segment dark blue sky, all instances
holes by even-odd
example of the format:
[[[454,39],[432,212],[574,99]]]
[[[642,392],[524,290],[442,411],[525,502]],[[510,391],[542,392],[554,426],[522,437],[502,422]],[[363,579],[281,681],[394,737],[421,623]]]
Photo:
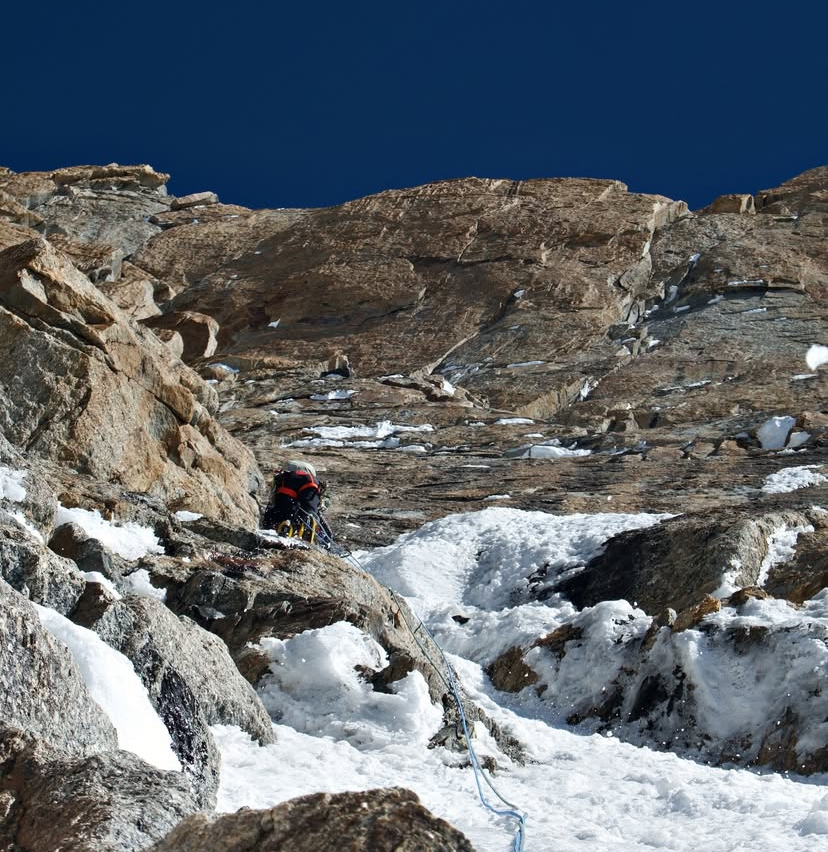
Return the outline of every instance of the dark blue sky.
[[[384,189],[467,175],[510,178],[577,176],[618,178],[637,191],[657,192],[701,206],[720,193],[761,190],[828,160],[827,58],[828,6],[807,0],[794,3],[733,0],[564,3],[553,0],[326,2],[148,2],[105,5],[77,0],[71,3],[6,4],[0,62],[4,80],[0,164],[21,171],[84,163],[147,162],[173,176],[169,189],[177,195],[212,188],[225,201],[260,207],[328,205]]]

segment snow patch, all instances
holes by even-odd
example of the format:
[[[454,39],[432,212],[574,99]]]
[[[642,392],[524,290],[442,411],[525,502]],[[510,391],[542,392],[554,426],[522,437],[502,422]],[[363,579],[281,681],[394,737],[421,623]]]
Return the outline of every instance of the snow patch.
[[[512,417],[510,418],[501,418],[495,421],[493,425],[529,425],[534,424],[534,420],[529,418],[517,417]]]
[[[67,523],[74,523],[81,527],[90,537],[98,540],[108,549],[125,559],[132,561],[149,554],[160,554],[164,552],[157,537],[151,528],[132,522],[121,524],[104,520],[97,510],[92,511],[79,508],[67,508],[59,505],[54,524],[58,526]]]
[[[552,442],[541,444],[530,445],[524,448],[514,457],[519,458],[552,458],[575,457],[591,455],[591,450],[562,447],[556,439]]]
[[[132,752],[159,769],[181,771],[181,765],[173,750],[169,733],[150,702],[147,692],[127,658],[103,642],[95,632],[76,625],[56,611],[34,604],[43,625],[54,637],[67,646],[93,699],[104,711],[116,730],[119,748]]]
[[[325,401],[346,400],[351,398],[357,391],[340,389],[341,390],[333,390],[323,394],[312,394],[309,399],[316,401]]]
[[[181,522],[189,522],[201,519],[204,515],[187,510],[179,510],[174,513],[174,517]]]
[[[16,470],[0,465],[0,499],[4,499],[14,502],[20,502],[24,500],[26,496],[26,490],[22,483],[28,473],[26,471]]]
[[[761,490],[768,493],[784,493],[828,482],[828,478],[822,474],[817,472],[822,469],[822,465],[815,464],[786,468],[782,469],[766,477]]]
[[[768,541],[768,551],[760,567],[759,576],[756,584],[763,588],[767,581],[769,573],[774,567],[789,561],[794,557],[798,536],[803,533],[813,533],[815,528],[811,525],[800,525],[793,527],[783,527],[772,532]]]
[[[156,599],[162,602],[166,600],[166,589],[156,587],[152,585],[149,573],[147,569],[140,569],[123,578],[123,584],[128,593],[143,597],[152,598]]]

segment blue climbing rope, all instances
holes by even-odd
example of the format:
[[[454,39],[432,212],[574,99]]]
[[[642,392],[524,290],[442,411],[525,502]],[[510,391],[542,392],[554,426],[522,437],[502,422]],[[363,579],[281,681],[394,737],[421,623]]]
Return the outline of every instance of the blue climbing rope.
[[[412,630],[400,607],[400,615],[418,645],[443,681],[449,688],[456,706],[463,730],[466,747],[468,752],[480,801],[488,810],[499,817],[507,817],[517,821],[518,827],[513,842],[513,852],[523,852],[527,814],[519,812],[515,806],[507,800],[498,792],[480,764],[472,743],[464,708],[457,683],[451,666],[442,647],[420,618],[415,615],[418,621],[417,631],[421,628],[429,637],[438,650],[444,663],[448,679],[443,678],[442,674],[416,636],[416,630]],[[502,803],[507,805],[509,809],[498,809],[487,800],[481,785],[481,777]],[[353,555],[349,554],[363,572],[365,571]],[[390,589],[393,599],[397,600],[397,593]]]

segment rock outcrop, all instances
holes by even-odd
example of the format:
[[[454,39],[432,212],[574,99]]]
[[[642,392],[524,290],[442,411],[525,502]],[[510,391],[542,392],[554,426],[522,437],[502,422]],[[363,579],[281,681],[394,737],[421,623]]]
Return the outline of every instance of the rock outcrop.
[[[179,361],[153,334],[133,324],[59,253],[38,237],[0,251],[0,364],[0,428],[11,443],[36,456],[52,459],[98,478],[118,480],[125,488],[156,494],[172,504],[186,503],[191,508],[251,525],[258,512],[248,492],[258,484],[256,467],[248,451],[229,437],[210,415],[212,400],[209,388]]]
[[[0,635],[4,639],[0,645],[0,719],[3,725],[19,729],[69,755],[81,757],[115,748],[117,744],[115,729],[92,698],[70,652],[43,627],[33,606],[5,583],[0,580]]]

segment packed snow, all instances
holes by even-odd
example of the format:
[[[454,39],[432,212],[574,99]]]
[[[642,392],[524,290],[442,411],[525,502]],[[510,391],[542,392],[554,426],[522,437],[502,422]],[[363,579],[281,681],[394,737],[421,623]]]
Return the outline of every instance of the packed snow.
[[[144,597],[153,598],[162,601],[166,601],[166,589],[164,589],[153,586],[150,580],[149,572],[145,569],[139,569],[124,577],[122,582],[127,593]]]
[[[91,696],[111,721],[117,733],[119,748],[132,752],[159,769],[181,771],[181,765],[173,750],[168,731],[150,702],[147,692],[128,659],[101,640],[95,632],[76,625],[55,611],[35,604],[43,626],[70,651]]]
[[[551,458],[574,457],[590,455],[591,451],[586,449],[568,448],[561,446],[557,439],[543,444],[528,445],[520,448],[518,453],[510,452],[511,456],[519,458]]]
[[[820,485],[828,482],[828,477],[818,472],[823,466],[815,464],[784,468],[766,477],[762,489],[765,493],[785,493],[808,487]]]
[[[352,390],[339,389],[320,394],[311,394],[310,399],[314,401],[337,401],[350,399],[356,391]]]
[[[493,425],[531,425],[535,422],[533,419],[522,417],[511,417],[507,418],[500,418],[495,421]]]
[[[26,496],[26,490],[22,483],[26,476],[26,471],[14,470],[0,465],[0,499],[4,499],[14,502],[20,502],[24,500]]]
[[[175,518],[183,523],[195,521],[200,519],[204,516],[200,513],[194,512],[187,510],[179,510],[174,513]]]
[[[828,346],[815,344],[810,347],[806,354],[806,363],[811,371],[817,370],[821,365],[828,363]]]
[[[657,850],[727,852],[737,849],[802,852],[824,849],[828,835],[828,777],[805,778],[708,765],[562,724],[561,715],[531,689],[512,696],[495,691],[480,666],[503,650],[545,634],[565,621],[577,620],[584,632],[582,647],[558,669],[538,663],[548,693],[600,691],[619,663],[618,642],[644,634],[651,619],[629,602],[609,601],[581,612],[553,594],[541,602],[536,598],[545,585],[580,569],[615,533],[662,522],[668,516],[648,514],[554,515],[497,507],[431,522],[382,549],[356,554],[357,563],[403,595],[444,647],[469,696],[527,748],[529,762],[521,767],[503,754],[480,725],[475,730],[476,753],[497,759],[498,770],[491,778],[501,795],[527,814],[525,852],[650,852]],[[401,786],[414,790],[429,810],[460,828],[480,852],[511,851],[516,821],[493,815],[479,803],[472,773],[462,755],[425,745],[439,721],[419,673],[409,674],[391,695],[372,691],[354,668],[380,669],[386,664],[384,650],[351,626],[340,622],[284,640],[263,640],[261,648],[273,662],[259,692],[275,718],[276,743],[262,748],[236,727],[214,726],[223,761],[217,809],[264,808],[303,794]],[[686,630],[663,652],[670,666],[679,657],[694,670],[703,697],[700,706],[724,735],[767,713],[766,700],[781,713],[785,702],[803,702],[828,671],[828,650],[807,631],[812,622],[828,623],[828,592],[799,610],[781,601],[752,601],[738,612],[727,608],[707,619],[719,627],[772,625],[778,629],[775,667],[752,651],[740,659],[727,654],[721,636]],[[815,724],[813,738],[826,737]]]
[[[761,587],[765,585],[770,571],[775,567],[792,559],[795,553],[798,536],[804,533],[813,533],[815,528],[811,525],[798,525],[791,527],[783,526],[773,532],[770,536],[768,542],[768,551],[761,565],[757,585]]]
[[[103,519],[100,512],[59,506],[55,521],[55,527],[67,523],[74,523],[81,527],[90,537],[98,540],[112,552],[128,560],[135,560],[151,553],[158,554],[163,553],[163,548],[151,528],[132,522],[120,524]]]

